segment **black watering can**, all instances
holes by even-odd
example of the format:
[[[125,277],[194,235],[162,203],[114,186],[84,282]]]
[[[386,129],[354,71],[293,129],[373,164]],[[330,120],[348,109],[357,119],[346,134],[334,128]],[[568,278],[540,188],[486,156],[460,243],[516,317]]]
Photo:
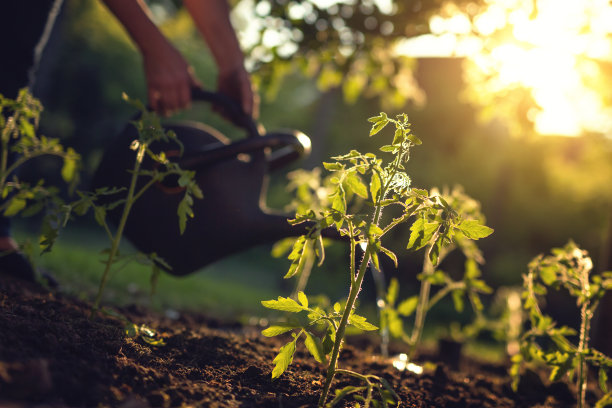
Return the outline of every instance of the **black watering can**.
[[[184,234],[180,234],[176,208],[183,197],[182,189],[174,182],[161,182],[151,187],[134,203],[123,234],[143,253],[155,253],[171,266],[169,273],[180,276],[185,275],[227,256],[260,244],[273,242],[285,237],[301,235],[305,226],[291,226],[286,215],[276,213],[266,208],[265,197],[268,173],[310,153],[310,139],[299,131],[272,132],[263,134],[252,118],[244,115],[232,101],[222,95],[197,89],[192,91],[193,99],[210,102],[223,109],[237,126],[246,130],[246,138],[232,143],[218,131],[201,123],[186,122],[164,125],[165,130],[173,130],[184,147],[184,154],[176,159],[182,168],[196,170],[196,180],[204,195],[204,199],[194,199],[193,208],[194,218],[188,220]],[[94,177],[93,187],[128,187],[136,153],[129,147],[138,137],[137,129],[129,123],[115,142],[108,147]],[[150,147],[156,152],[165,151],[170,158],[180,150],[176,143],[158,142]],[[120,218],[120,207],[108,212],[109,218],[116,224]],[[145,159],[142,164],[143,169],[152,168],[154,161]],[[141,177],[140,186],[148,181]]]

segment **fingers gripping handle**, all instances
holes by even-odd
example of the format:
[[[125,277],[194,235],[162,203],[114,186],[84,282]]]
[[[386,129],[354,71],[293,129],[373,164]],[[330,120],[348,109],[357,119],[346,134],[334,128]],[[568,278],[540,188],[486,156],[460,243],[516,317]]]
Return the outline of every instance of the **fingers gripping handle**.
[[[220,93],[207,91],[201,88],[193,87],[191,91],[192,100],[209,102],[220,108],[224,116],[228,117],[233,124],[244,129],[248,132],[249,137],[259,136],[258,125],[251,116],[245,113],[237,102],[226,95]]]

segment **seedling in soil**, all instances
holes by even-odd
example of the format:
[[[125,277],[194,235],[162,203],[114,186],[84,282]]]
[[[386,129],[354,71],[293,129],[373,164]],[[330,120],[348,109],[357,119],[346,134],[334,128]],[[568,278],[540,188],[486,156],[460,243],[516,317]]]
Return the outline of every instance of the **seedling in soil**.
[[[483,306],[479,294],[488,294],[493,291],[481,278],[481,272],[478,265],[484,262],[483,256],[474,241],[489,235],[494,231],[484,225],[484,217],[480,211],[479,203],[468,196],[459,188],[455,188],[449,193],[441,193],[434,189],[428,195],[427,212],[412,225],[408,248],[418,249],[426,248],[422,272],[417,276],[421,282],[420,293],[398,303],[399,284],[395,279],[391,281],[387,291],[381,315],[381,330],[388,330],[391,336],[401,339],[410,345],[410,356],[412,357],[420,342],[425,323],[427,312],[446,296],[450,294],[457,312],[461,313],[464,309],[465,297],[469,301],[476,316],[476,320],[482,319]],[[464,273],[461,280],[455,280],[447,273],[437,267],[454,249],[460,249],[466,258]],[[414,325],[410,335],[403,329],[403,319],[415,313]],[[433,239],[436,233],[447,235],[442,241]],[[430,294],[432,285],[441,287],[431,298]]]
[[[106,252],[107,256],[105,263],[105,267],[91,313],[92,318],[98,309],[111,269],[118,260],[119,248],[125,226],[134,202],[148,189],[156,183],[171,175],[178,177],[178,184],[185,189],[185,193],[177,209],[178,220],[181,233],[184,231],[188,217],[193,217],[192,206],[194,198],[203,198],[202,192],[194,179],[195,172],[181,169],[177,164],[169,161],[164,152],[156,153],[150,149],[150,145],[157,141],[167,142],[171,140],[181,145],[174,133],[170,131],[166,132],[161,126],[159,117],[153,112],[149,111],[138,101],[130,100],[125,93],[123,98],[141,111],[140,118],[134,122],[140,137],[132,142],[131,149],[135,151],[135,159],[131,175],[130,183],[127,189],[101,188],[92,193],[79,192],[80,199],[71,205],[70,211],[74,211],[78,215],[84,215],[89,209],[93,209],[96,221],[107,233],[111,246]],[[121,216],[115,232],[112,232],[106,218],[106,212],[119,206],[123,206]],[[169,269],[171,267],[154,254],[148,254],[153,270],[154,278],[159,272],[158,263]],[[151,170],[142,170],[141,166],[145,156],[161,165]],[[101,204],[99,198],[106,196],[114,197],[118,194],[125,195],[114,202]],[[136,188],[140,176],[149,180],[141,187]]]
[[[19,93],[15,100],[9,99],[0,95],[0,127],[1,131],[0,168],[0,189],[3,201],[0,205],[0,211],[7,217],[12,217],[19,214],[23,216],[32,216],[44,209],[53,209],[61,208],[63,204],[56,187],[45,186],[43,179],[34,185],[20,181],[16,174],[19,168],[32,159],[42,156],[55,156],[60,158],[63,162],[61,173],[62,178],[73,187],[77,181],[80,156],[71,148],[65,149],[57,139],[37,135],[40,117],[43,107],[39,100],[34,98],[25,87]],[[57,235],[58,224],[53,212],[44,216],[40,243],[43,251],[48,251],[53,244],[54,239]]]
[[[413,220],[408,248],[414,250],[427,247],[427,258],[432,265],[437,265],[445,248],[459,236],[474,239],[489,235],[492,231],[477,220],[463,218],[439,195],[431,195],[425,190],[410,188],[411,181],[403,165],[408,161],[411,148],[422,143],[412,134],[407,116],[403,114],[393,119],[382,113],[368,120],[373,124],[369,135],[374,136],[389,124],[395,125],[393,143],[383,146],[380,150],[393,156],[386,164],[373,153],[363,154],[354,150],[345,155],[334,157],[335,162],[324,163],[325,168],[332,173],[333,190],[329,197],[330,204],[316,211],[306,208],[296,214],[293,224],[310,223],[307,233],[296,240],[289,258],[292,262],[285,278],[293,277],[302,270],[310,247],[320,260],[324,259],[321,231],[326,228],[334,228],[349,242],[350,252],[347,273],[350,283],[349,295],[343,305],[337,303],[332,312],[310,307],[307,296],[301,292],[297,301],[287,298],[262,302],[266,307],[283,311],[306,314],[305,323],[283,323],[264,330],[264,335],[271,336],[292,332],[293,339],[282,348],[274,361],[273,379],[280,376],[292,361],[298,339],[304,336],[306,347],[317,360],[328,364],[326,379],[319,401],[319,407],[327,403],[331,385],[336,375],[349,375],[365,382],[365,386],[340,390],[330,404],[335,404],[346,395],[362,398],[364,406],[377,405],[386,406],[392,398],[397,402],[394,392],[382,378],[358,374],[338,367],[338,359],[348,324],[364,330],[376,330],[377,328],[355,313],[356,302],[369,264],[380,270],[379,254],[385,254],[397,265],[397,256],[390,250],[382,246],[382,238],[401,224]],[[350,203],[356,197],[364,200],[371,211],[349,212]],[[389,220],[383,218],[383,210],[391,207],[399,210],[399,215]],[[358,249],[363,250],[363,256],[358,260]]]
[[[161,347],[166,345],[165,341],[159,335],[155,330],[143,324],[137,325],[118,312],[108,309],[103,308],[102,313],[119,319],[123,323],[125,335],[130,338],[138,338],[149,345],[157,347]]]
[[[527,362],[536,362],[546,364],[551,370],[550,377],[551,381],[557,381],[567,375],[576,380],[578,407],[585,407],[588,370],[589,366],[598,370],[599,385],[604,394],[596,406],[601,407],[612,403],[612,392],[607,389],[608,374],[612,366],[612,359],[588,345],[591,320],[600,300],[607,290],[612,289],[612,272],[605,272],[600,275],[591,275],[593,264],[587,252],[579,248],[572,240],[562,248],[554,248],[549,256],[539,255],[529,263],[529,272],[524,276],[523,307],[528,314],[531,327],[523,333],[520,339],[520,353],[514,356],[511,374],[514,378],[513,387],[517,389],[520,378],[521,367]],[[543,313],[539,305],[540,298],[548,293],[549,288],[559,289],[564,287],[575,300],[580,312],[580,327],[578,333],[573,329],[565,326],[558,327],[556,322],[549,316]],[[572,342],[571,337],[578,335],[578,345]]]

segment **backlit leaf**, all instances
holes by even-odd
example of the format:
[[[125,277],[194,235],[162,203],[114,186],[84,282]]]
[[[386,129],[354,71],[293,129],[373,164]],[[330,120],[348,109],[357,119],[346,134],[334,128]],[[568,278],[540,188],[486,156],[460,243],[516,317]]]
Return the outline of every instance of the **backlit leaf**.
[[[273,363],[275,363],[275,366],[272,372],[272,379],[275,379],[282,375],[289,365],[291,364],[296,347],[296,341],[294,340],[281,347],[278,355],[274,358]]]
[[[348,174],[345,180],[347,184],[347,187],[357,195],[363,198],[367,199],[368,195],[368,190],[366,186],[356,174],[353,172]]]
[[[438,228],[439,224],[435,223],[427,222],[426,218],[420,217],[413,223],[410,229],[411,233],[407,247],[409,249],[417,250],[422,248],[426,246],[432,238],[434,234]]]
[[[26,200],[17,197],[13,197],[4,211],[4,216],[6,217],[10,217],[15,215],[19,213],[22,209],[26,207]]]
[[[300,291],[298,293],[298,300],[300,303],[304,308],[308,308],[308,299],[304,292]]]
[[[375,171],[372,175],[370,183],[370,192],[372,196],[372,200],[374,204],[377,202],[379,198],[379,193],[381,189],[381,180],[379,174]]]
[[[300,312],[306,309],[305,308],[292,299],[279,296],[277,300],[270,300],[261,302],[264,307],[272,309],[290,312]]]
[[[378,327],[368,322],[367,322],[365,317],[354,314],[352,314],[349,319],[349,324],[350,324],[362,330],[367,331],[371,331],[378,330]]]
[[[397,308],[397,312],[401,315],[407,317],[411,315],[415,311],[418,304],[418,296],[415,295],[402,301],[398,306]]]
[[[481,224],[478,220],[463,220],[457,227],[467,238],[475,240],[486,237],[493,233],[493,229]]]
[[[326,358],[321,341],[310,332],[306,332],[305,346],[313,357],[314,357],[317,362],[322,363],[326,363]]]
[[[280,335],[290,331],[298,327],[294,326],[296,325],[286,324],[277,324],[269,327],[265,329],[261,332],[264,336],[268,337],[272,337]]]

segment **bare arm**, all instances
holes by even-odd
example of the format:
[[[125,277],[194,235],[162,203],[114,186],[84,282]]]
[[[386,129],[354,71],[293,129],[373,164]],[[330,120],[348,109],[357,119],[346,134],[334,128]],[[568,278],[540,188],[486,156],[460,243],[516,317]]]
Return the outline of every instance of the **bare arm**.
[[[215,59],[219,69],[218,90],[236,100],[247,114],[257,116],[258,105],[256,96],[253,92],[250,78],[244,66],[244,57],[234,30],[229,19],[229,7],[226,0],[182,0],[191,15],[198,29],[207,43]]]
[[[191,100],[190,93],[191,86],[198,85],[192,69],[175,47],[169,42],[152,21],[149,15],[149,10],[143,0],[102,0],[124,27],[142,54],[148,92],[149,103],[153,109],[159,113],[166,115],[188,106]]]

